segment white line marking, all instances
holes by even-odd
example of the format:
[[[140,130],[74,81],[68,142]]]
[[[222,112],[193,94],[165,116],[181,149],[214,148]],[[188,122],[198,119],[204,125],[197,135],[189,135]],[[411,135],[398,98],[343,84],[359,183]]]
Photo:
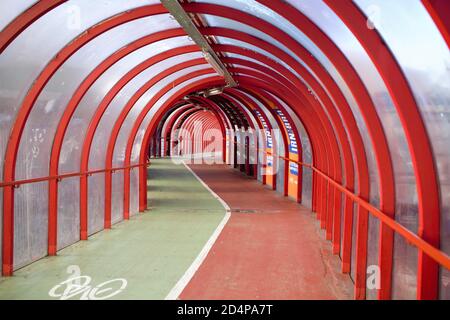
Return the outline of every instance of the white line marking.
[[[166,297],[165,300],[176,300],[190,281],[204,260],[231,216],[231,210],[227,203],[214,192],[183,160],[183,164],[196,178],[223,206],[227,210],[224,217],[215,230],[204,246],[199,254],[190,266],[176,284],[171,290]]]

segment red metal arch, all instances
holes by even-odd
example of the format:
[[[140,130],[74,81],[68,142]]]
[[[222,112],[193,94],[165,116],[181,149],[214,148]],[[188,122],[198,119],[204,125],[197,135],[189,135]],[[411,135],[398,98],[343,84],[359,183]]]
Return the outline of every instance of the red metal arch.
[[[450,2],[446,0],[422,0],[423,4],[434,21],[434,22],[440,31],[446,42],[448,47],[450,47]]]
[[[423,290],[427,292],[434,291],[432,289],[425,289]],[[38,18],[38,14],[37,16],[36,14],[34,19]],[[407,98],[404,99],[410,98],[412,97],[407,95]],[[389,238],[387,237],[382,237],[382,239]],[[59,3],[58,2],[58,1],[54,1],[54,3]],[[386,284],[385,289],[388,290],[386,288],[388,287]],[[267,1],[260,1],[262,2],[266,2],[269,3]],[[407,91],[409,88],[410,87],[406,87]],[[428,232],[430,229],[431,228],[427,228]],[[365,32],[367,33],[367,29],[366,31],[362,31]],[[425,138],[426,136],[426,131],[425,133]],[[61,3],[64,1],[60,1]],[[19,141],[20,143],[20,139],[19,137]],[[31,22],[30,23],[33,21],[31,20],[30,19]],[[50,2],[51,1],[47,2],[50,3]],[[37,11],[38,10],[34,11],[37,12]],[[419,120],[421,120],[420,117]],[[423,136],[422,139],[424,139]],[[384,210],[383,210],[383,211],[387,212]],[[56,6],[57,4],[54,5]],[[415,102],[414,100],[413,103]],[[432,153],[431,156],[432,158]],[[384,280],[387,281],[389,280]],[[409,93],[411,93],[410,91]],[[425,142],[427,142],[426,140]],[[385,250],[384,252],[386,252]],[[419,291],[421,291],[420,289]],[[386,292],[385,290],[384,292]],[[382,295],[381,293],[380,295]],[[53,4],[53,1],[52,2]],[[50,9],[51,9],[51,8],[50,7]],[[25,27],[26,27],[26,26],[25,25]],[[359,25],[359,27],[360,27],[360,26]],[[18,33],[18,32],[17,31],[17,33]],[[375,54],[375,53],[374,52],[374,54]],[[395,61],[394,60],[394,62],[395,62]],[[406,85],[407,85],[407,84],[406,83]],[[395,93],[395,92],[394,91],[394,93]],[[411,102],[411,101],[410,100],[410,102]],[[416,109],[416,111],[417,111],[417,110]],[[423,126],[423,123],[422,124]],[[14,126],[14,128],[15,128],[15,127]],[[14,129],[13,130],[14,132]],[[8,144],[8,146],[9,146],[9,145]],[[429,145],[428,146],[429,148]],[[8,147],[8,149],[9,149],[9,148]],[[8,154],[8,153],[7,152],[7,154]],[[14,163],[14,165],[15,165],[15,164]],[[434,171],[434,173],[435,173],[435,172]],[[14,173],[13,172],[13,174],[14,174]],[[6,180],[6,179],[5,178],[5,180]],[[437,186],[436,187],[437,189]],[[8,200],[8,199],[7,198],[7,200]],[[425,259],[426,259],[426,258],[425,257]],[[386,269],[385,268],[385,270],[386,270]],[[422,280],[422,282],[423,282],[423,281]]]
[[[145,84],[142,91],[137,93],[136,97],[127,104],[116,121],[109,139],[105,164],[106,169],[112,168],[113,156],[114,149],[118,135],[127,115],[138,99],[138,96],[141,95],[152,86],[169,75],[190,65],[198,65],[204,63],[203,59],[198,59],[194,62],[188,61],[180,64],[166,70],[153,78]],[[82,204],[80,213],[83,218],[85,233],[87,230],[87,206],[88,184],[87,177],[81,177],[80,198]],[[193,77],[214,72],[209,68],[204,70],[200,70],[181,77],[172,83],[168,85],[151,99],[152,105],[162,96],[161,92],[165,90],[165,94],[176,83],[181,83],[189,79],[189,77]],[[105,217],[110,217],[111,211],[112,173],[107,172],[105,175]],[[82,155],[81,170],[87,170],[89,160],[91,139],[85,139]],[[125,191],[124,198],[124,210],[123,214],[125,219],[129,219],[129,205],[125,205],[129,202],[129,193]],[[124,174],[125,179],[124,184],[125,190],[129,190],[129,170],[125,169]],[[135,124],[132,131],[135,136],[139,127]],[[130,163],[131,153],[131,145],[128,158],[126,158],[125,163]],[[142,116],[136,123],[144,121]]]
[[[201,139],[201,152],[203,152],[205,148],[205,144],[204,137],[205,133],[210,129],[216,129],[220,130],[222,134],[225,134],[223,130],[224,126],[221,120],[216,113],[208,109],[209,110],[197,110],[186,118],[183,121],[178,128],[188,131],[193,138],[192,143],[191,155],[195,154],[195,147],[199,141],[195,141],[196,134],[198,129],[200,129],[195,126],[198,121],[202,123],[201,132],[200,131]],[[223,144],[220,145],[223,147]]]
[[[47,0],[45,1],[39,1],[31,7],[17,17],[1,31],[0,36],[0,54],[4,51],[11,42],[23,31],[30,25],[37,20],[46,13],[50,11],[54,8],[67,1],[68,0]]]
[[[66,131],[73,116],[81,100],[98,78],[102,75],[115,63],[125,56],[146,45],[168,38],[184,35],[183,29],[174,29],[156,33],[142,38],[119,50],[106,59],[100,64],[88,75],[75,92],[67,105],[56,130],[50,157],[49,172],[50,175],[58,175],[59,167],[59,158]],[[55,255],[57,248],[57,229],[56,231],[57,222],[58,180],[49,180],[49,211],[48,228],[48,255]],[[137,74],[154,64],[170,57],[176,55],[191,51],[198,51],[196,46],[185,47],[177,48],[172,51],[163,53],[155,56],[145,61],[134,68],[129,72]],[[110,95],[106,95],[103,101],[108,100],[108,105],[112,98]]]
[[[94,27],[92,28],[90,29],[92,29],[96,28]],[[117,16],[120,17],[122,15]]]
[[[252,108],[247,104],[243,102],[239,101],[232,96],[227,94],[227,89],[221,94],[221,98],[225,99],[229,104],[239,109],[243,114],[247,116],[248,122],[253,131],[255,128],[253,122],[257,124],[258,129],[264,133],[265,141],[267,138],[266,133],[263,129],[263,125],[259,118],[254,116],[251,112]],[[259,150],[258,137],[259,136],[255,135],[255,139],[256,163],[254,166],[253,177],[257,180],[258,173],[259,155],[260,151]],[[265,176],[263,176],[263,184],[265,184]],[[253,121],[249,120],[252,119]]]
[[[326,88],[332,92],[338,108],[348,129],[351,143],[356,156],[357,172],[359,179],[360,196],[364,197],[364,193],[368,196],[369,188],[367,163],[364,146],[350,107],[343,96],[336,87]],[[284,61],[290,64],[290,66],[303,76],[319,96],[324,103],[328,106],[328,110],[332,110],[333,103],[326,93],[313,77],[306,72],[299,71],[300,67],[304,69],[297,61],[281,50],[261,40],[237,31],[220,28],[205,28],[204,32],[208,34],[226,36],[250,43],[257,46],[261,47],[279,57]],[[343,272],[350,272],[350,259],[351,237],[353,220],[351,199],[346,198],[344,219],[345,223],[344,234],[344,243],[348,244],[344,247],[342,259],[343,259]],[[218,45],[214,47],[220,51],[227,51],[244,55],[249,51],[242,48],[226,45]],[[282,69],[286,70],[281,74],[285,75],[290,73],[282,65],[278,65],[265,56],[258,58],[254,57],[260,55],[252,51],[253,57],[270,65],[270,61],[273,63],[272,68]],[[347,175],[346,183],[348,188],[353,191],[353,186],[352,171],[348,169],[349,165],[347,161],[351,161],[351,157],[347,157],[346,163],[347,167],[346,171]],[[343,146],[345,149],[346,145],[344,142]]]
[[[110,137],[108,141],[105,162],[105,168],[107,169],[112,168],[113,156],[116,141],[122,126],[127,116],[138,100],[155,84],[171,74],[184,69],[188,67],[203,64],[206,62],[202,58],[184,62],[174,66],[162,72],[143,85],[131,98],[122,110],[113,127]],[[108,172],[105,175],[105,217],[108,219],[104,221],[106,222],[110,228],[112,181],[112,173]],[[90,149],[92,139],[89,137],[87,137],[83,146],[81,170],[87,169],[89,163]],[[134,77],[125,75],[123,79],[124,85],[130,81]],[[82,193],[81,193],[86,200],[86,211],[87,209],[87,190],[82,189]],[[118,88],[113,88],[110,92],[115,95],[119,92]],[[123,212],[125,220],[129,218],[129,213],[128,210]],[[92,138],[95,134],[95,129],[92,133]]]
[[[411,88],[402,70],[394,56],[376,30],[372,31],[362,27],[367,18],[353,2],[345,0],[337,2],[324,0],[329,5],[353,33],[365,49],[381,76],[392,98],[404,128],[412,160],[416,178],[419,208],[419,224],[418,235],[432,245],[439,249],[440,241],[440,212],[439,183],[432,148],[427,131],[421,116],[420,111]],[[417,293],[417,299],[438,299],[439,267],[435,261],[419,250],[418,266]],[[384,240],[392,235],[392,229],[381,235]],[[385,299],[391,297],[387,295]]]
[[[134,140],[134,139],[131,135],[130,139]],[[129,158],[129,154],[127,154],[126,158]],[[271,90],[270,87],[269,90]],[[276,93],[275,92],[275,94],[276,94]]]
[[[303,111],[304,113],[301,118],[304,122],[306,127],[311,127],[310,132],[314,126],[312,126],[313,122],[317,127],[324,127],[318,130],[322,136],[324,130],[331,130],[329,123],[327,127],[326,119],[320,119],[317,123],[317,118],[308,109],[299,107],[297,100],[291,98],[292,93],[290,91],[286,91],[283,87],[277,88],[275,92],[273,82],[265,76],[259,75],[261,79],[265,79],[264,81],[258,80],[254,80],[254,78],[244,77],[240,76],[236,78],[240,81],[241,85],[248,85],[253,86],[256,81],[257,86],[277,96],[288,105],[297,106],[297,108],[292,108],[295,110]],[[338,154],[337,142],[329,140],[332,135],[329,134],[319,140],[324,142],[324,150],[327,150],[326,154],[332,156],[324,158],[324,164],[318,163],[318,166],[332,176],[336,174],[335,169],[340,170],[341,166],[339,159],[336,155]],[[332,217],[332,206],[327,207],[326,199],[319,199],[318,213],[321,220],[321,226],[323,227],[327,226],[326,222],[328,221],[327,217]],[[328,194],[332,186],[322,185],[323,194]],[[247,69],[243,72],[249,73]],[[307,104],[303,104],[303,107],[307,106]],[[281,93],[283,97],[280,96]]]
[[[177,109],[171,110],[170,114],[167,115],[167,117],[164,122],[161,129],[161,139],[164,139],[165,143],[164,144],[164,148],[162,152],[163,157],[167,154],[167,150],[171,150],[171,148],[168,149],[167,143],[166,139],[168,132],[171,132],[175,121],[181,117],[188,113],[192,113],[193,111],[194,110],[199,108],[189,103],[178,107]]]
[[[279,2],[260,1],[265,5],[289,20],[296,26],[303,24],[299,29],[305,32],[310,39],[324,52],[337,68],[343,78],[346,82],[356,99],[364,117],[372,138],[373,144],[382,150],[376,150],[378,168],[380,175],[380,201],[382,211],[392,216],[394,214],[395,204],[394,198],[395,192],[392,165],[385,135],[371,98],[358,75],[346,58],[332,41],[316,26],[299,12],[285,3]],[[292,38],[277,28],[263,20],[237,10],[216,5],[190,3],[183,6],[188,12],[201,13],[217,15],[244,23],[262,31],[276,39],[286,46],[307,63],[316,61],[312,55],[302,54],[303,48]],[[359,299],[365,298],[367,243],[368,212],[359,208],[358,221],[358,250],[355,297]],[[383,270],[391,270],[392,257],[392,245],[393,233],[388,230],[382,241],[383,252],[387,254],[387,258],[382,261],[381,266]],[[383,282],[384,287],[390,291],[390,283],[385,276]],[[312,67],[317,75],[325,71]],[[322,79],[329,79],[329,74],[324,74]],[[304,19],[308,24],[307,28]],[[285,7],[282,11],[281,6]]]
[[[223,121],[218,110],[221,110],[218,106],[208,99],[203,98],[198,96],[194,96],[190,97],[191,102],[192,101],[197,101],[208,107],[215,113],[217,118],[222,120],[220,122],[222,134],[223,135],[222,146],[223,150],[222,159],[225,163],[226,159],[226,155],[225,153],[226,147],[226,129]]]
[[[17,154],[23,130],[27,120],[36,100],[43,89],[50,79],[62,64],[84,45],[99,35],[117,26],[143,17],[165,13],[167,13],[166,9],[161,5],[145,6],[122,13],[101,22],[88,29],[77,38],[64,47],[47,65],[35,81],[24,98],[11,131],[5,155],[4,172],[4,181],[9,183],[14,181]],[[6,276],[12,275],[13,269],[14,198],[14,187],[8,186],[3,189],[3,246],[2,273]]]
[[[247,90],[243,90],[246,92],[251,94],[263,104],[270,113],[277,123],[279,128],[285,128],[281,132],[284,145],[284,158],[285,163],[284,170],[284,196],[288,196],[288,183],[289,161],[289,145],[286,128],[284,124],[276,113],[270,105],[268,105],[266,101],[272,101],[272,99],[262,91],[257,93],[252,92]],[[299,134],[289,114],[280,104],[279,107],[291,125],[293,129],[295,137],[297,141],[301,141]],[[298,192],[302,189],[299,187]],[[299,194],[297,194],[297,198],[299,198]]]
[[[197,91],[209,86],[223,85],[223,79],[220,77],[214,76],[196,81],[182,88],[175,93],[160,107],[151,120],[148,126],[142,142],[139,159],[139,162],[144,161],[147,157],[149,140],[151,136],[153,136],[158,123],[159,123],[167,110],[171,106],[177,101],[189,93]],[[140,211],[147,210],[146,178],[146,169],[139,167],[139,205]]]

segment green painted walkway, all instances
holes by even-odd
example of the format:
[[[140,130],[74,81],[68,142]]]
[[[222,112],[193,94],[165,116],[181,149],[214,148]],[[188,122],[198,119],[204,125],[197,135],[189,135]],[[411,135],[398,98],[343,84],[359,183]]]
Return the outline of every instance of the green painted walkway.
[[[93,236],[87,241],[79,242],[59,252],[57,257],[47,257],[15,272],[12,278],[0,278],[0,299],[51,299],[48,293],[51,288],[68,278],[67,268],[72,265],[77,265],[81,270],[81,275],[93,278],[89,285],[93,288],[103,282],[118,278],[124,278],[127,282],[127,287],[113,298],[118,299],[164,299],[194,260],[224,216],[225,211],[222,206],[183,165],[176,165],[167,159],[153,160],[149,173],[148,190],[150,211],[113,226],[112,230],[103,231]],[[111,291],[97,292],[97,297],[104,296],[120,288],[121,281],[103,285],[100,289],[111,287]],[[55,292],[58,296],[67,286],[62,286]],[[78,294],[74,299],[79,299],[82,294]]]

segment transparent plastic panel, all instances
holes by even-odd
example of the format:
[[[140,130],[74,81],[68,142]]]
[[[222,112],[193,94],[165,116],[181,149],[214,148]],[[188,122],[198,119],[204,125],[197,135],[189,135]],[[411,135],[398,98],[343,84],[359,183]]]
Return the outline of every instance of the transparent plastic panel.
[[[33,82],[47,64],[62,48],[85,30],[95,24],[116,14],[133,8],[151,3],[157,3],[153,1],[131,0],[126,2],[109,0],[104,1],[74,0],[58,6],[36,21],[20,34],[5,50],[0,56],[0,136],[6,140],[0,141],[0,167],[3,167],[4,154],[9,133],[14,120],[24,97]],[[1,170],[1,179],[3,176],[3,170]]]
[[[91,153],[89,161],[90,168],[103,168],[105,163],[106,148],[114,125],[122,110],[133,95],[137,91],[146,83],[163,71],[179,63],[200,57],[200,53],[189,53],[170,58],[156,64],[148,68],[142,72],[133,79],[123,88],[119,92],[111,102],[101,120],[95,134],[92,144]],[[136,56],[139,62],[150,58],[155,55],[169,50],[175,48],[192,44],[188,38],[184,36],[157,42],[147,47],[144,56],[140,51],[140,56]],[[116,79],[120,79],[126,72],[120,74]],[[131,113],[138,109],[136,105],[132,109]],[[137,104],[142,103],[143,99],[142,97]],[[103,78],[104,82],[109,80],[107,78]],[[85,105],[88,109],[90,104]]]
[[[1,11],[0,20],[0,32],[17,17],[38,1],[34,0],[23,0],[19,1],[15,0],[2,0],[0,3],[0,13]]]
[[[3,247],[3,211],[3,191],[0,191],[0,227],[0,247]],[[0,255],[0,265],[4,266],[3,265],[2,260],[2,255]]]
[[[258,3],[257,1],[239,0],[229,0],[225,2],[218,0],[196,0],[196,2],[203,2],[216,4],[230,7],[248,13],[261,19],[277,27],[308,49],[314,56],[323,55],[317,47],[302,31],[298,29],[287,20],[278,14],[262,4]],[[206,21],[212,24],[222,22],[221,26],[237,30],[243,31],[275,44],[281,48],[282,46],[280,43],[262,32],[251,27],[231,20],[225,19],[218,17],[205,15],[210,19]],[[227,20],[227,22],[222,21]]]
[[[268,68],[276,72],[278,72],[278,70],[274,69],[271,67],[261,62],[261,61],[238,54],[232,53],[228,53],[228,51],[225,55],[230,58],[236,58],[246,60],[260,65]]]
[[[441,210],[441,249],[450,255],[450,147],[450,84],[450,52],[439,31],[420,0],[378,1],[359,0],[355,1],[366,14],[372,16],[376,11],[378,20],[376,24],[377,28],[399,63],[413,91],[427,129],[433,149],[440,182]],[[450,295],[448,280],[450,273],[447,269],[441,271],[441,299],[449,299]],[[403,283],[403,278],[410,275],[396,273],[394,279],[395,284]],[[395,252],[412,251],[403,244],[399,243],[403,248],[395,248]],[[410,270],[412,275],[415,270]]]
[[[353,281],[354,283],[356,279],[356,247],[357,243],[356,239],[357,231],[357,223],[358,205],[355,203],[353,203],[353,215],[352,236],[352,243],[351,264],[351,270],[350,275]]]
[[[280,28],[300,43],[316,57],[332,76],[340,88],[344,93],[351,106],[357,120],[359,128],[363,134],[364,143],[369,160],[369,169],[371,177],[371,194],[370,199],[376,206],[379,198],[378,191],[378,174],[373,157],[373,149],[363,120],[360,114],[357,106],[347,86],[332,64],[310,39],[306,37],[303,33],[279,15],[266,7],[254,1],[235,0],[227,1],[225,4],[215,0],[207,0],[206,2],[219,4],[232,7],[255,15]],[[221,23],[221,26],[232,28],[246,32],[271,42],[276,45],[277,42],[261,32],[250,27],[227,19],[223,19],[218,17],[205,15],[207,21],[213,25]],[[295,58],[301,63],[303,62],[296,57]]]
[[[368,243],[367,264],[367,268],[378,266],[379,268],[379,249],[380,227],[380,222],[377,218],[370,214],[369,213],[368,228]],[[375,288],[370,288],[369,285],[366,289],[366,299],[373,300],[377,300],[377,296],[378,290]],[[370,274],[367,275],[370,276]]]
[[[130,172],[130,217],[139,213],[139,168],[132,168]]]
[[[396,183],[396,220],[413,231],[417,232],[417,194],[412,162],[404,131],[399,118],[388,91],[375,67],[359,42],[334,12],[321,1],[307,0],[302,2],[292,1],[291,4],[310,18],[332,39],[353,65],[363,81],[371,96],[384,129],[386,135],[393,164]],[[368,258],[370,262],[377,264],[378,255],[377,248],[379,232],[378,223],[371,218],[369,225],[369,241]]]
[[[163,88],[179,78],[187,74],[200,70],[204,70],[210,68],[210,64],[200,64],[202,65],[193,66],[176,72],[160,81],[153,86],[139,99],[127,117],[122,127],[116,142],[114,153],[114,158],[113,165],[121,165],[125,154],[126,147],[130,133],[138,116],[152,98],[160,92]],[[138,156],[136,156],[136,151],[132,154],[132,163],[135,164],[138,162]],[[142,140],[145,131],[138,131],[138,136]],[[138,150],[137,154],[138,155],[140,150]]]
[[[79,169],[82,146],[88,125],[97,107],[101,102],[103,98],[120,78],[126,74],[129,70],[145,60],[157,54],[179,45],[184,45],[192,43],[185,37],[178,37],[176,38],[160,41],[142,48],[122,59],[105,72],[93,85],[81,101],[73,116],[66,133],[64,143],[61,151],[60,162],[60,172],[77,172]],[[104,168],[104,152],[105,144],[112,129],[112,125],[120,112],[127,100],[125,96],[116,98],[111,104],[102,119],[107,118],[101,121],[97,130],[97,134],[106,130],[99,141],[93,140],[92,149],[99,148],[97,143],[101,142],[102,152],[99,153],[99,158],[94,159],[91,163],[92,170],[92,164],[98,168]],[[202,55],[199,53],[190,53],[167,59],[149,68],[147,76],[152,77],[180,60],[198,58]],[[113,107],[116,103],[118,103],[117,107]]]
[[[393,269],[392,298],[399,300],[413,300],[417,299],[417,265],[418,253],[416,248],[408,244],[404,238],[395,232],[394,249],[394,258]]]
[[[145,133],[149,126],[151,120],[159,108],[161,108],[165,102],[178,92],[180,89],[184,88],[190,84],[200,80],[212,77],[218,75],[214,73],[204,75],[195,77],[181,83],[171,89],[158,100],[153,106],[147,114],[140,126],[132,147],[131,163],[134,164],[138,163],[139,159],[139,154],[141,150],[143,140]],[[116,147],[117,150],[117,144]]]
[[[281,59],[265,50],[242,41],[236,40],[231,38],[219,36],[215,37],[219,44],[222,44],[233,45],[238,47],[242,47],[248,50],[256,52],[266,56],[271,59],[282,65],[300,78],[300,76],[287,64],[282,60]]]
[[[111,202],[112,200],[111,213],[111,223],[114,224],[119,222],[123,220],[124,188],[124,171],[120,170],[115,172],[112,176],[112,195]]]
[[[80,240],[80,205],[79,207],[80,199],[80,178],[75,177],[61,180],[58,184],[58,197],[57,242],[58,250],[68,246]]]
[[[42,199],[47,199],[48,187],[48,182],[40,182],[31,184],[21,185],[15,192],[14,213],[15,211],[14,222],[14,270],[22,267],[47,255],[48,213],[48,202]]]
[[[282,194],[284,194],[285,190],[285,186],[284,181],[288,180],[289,178],[285,173],[285,169],[286,163],[282,159],[278,158],[278,168],[276,179],[277,177],[277,191]],[[285,147],[282,143],[278,143],[276,154],[284,156],[285,149],[283,148]],[[284,129],[280,129],[280,131],[275,134],[275,137],[276,141],[283,141],[281,131],[285,129],[283,128]]]
[[[146,35],[149,29],[155,32],[178,26],[167,14],[163,14],[133,21],[115,28],[94,39],[79,50],[60,68],[49,82],[37,100],[29,116],[20,145],[17,161],[27,163],[29,150],[35,147],[36,139],[40,139],[39,148],[33,155],[33,162],[39,164],[30,168],[26,167],[24,172],[17,170],[16,175],[18,179],[47,176],[48,166],[53,139],[59,120],[72,96],[81,83],[90,73],[93,69],[113,53],[129,43]]]
[[[314,57],[318,59],[327,70],[336,72],[334,67],[319,48],[300,30],[280,15],[256,1],[240,0],[232,0],[224,2],[219,0],[204,0],[196,1],[197,2],[202,2],[213,3],[234,8],[244,12],[249,13],[277,27],[294,39],[311,53]],[[260,38],[278,47],[288,53],[304,66],[313,74],[308,66],[304,65],[303,61],[297,56],[291,52],[277,41],[264,33],[249,26],[235,21],[214,16],[205,15],[210,26],[216,25],[245,32]],[[301,2],[301,1],[297,1],[294,3]]]
[[[105,182],[104,184],[105,177],[104,173],[99,173],[88,177],[88,235],[91,235],[102,230],[104,226],[104,206],[105,196],[104,198]]]

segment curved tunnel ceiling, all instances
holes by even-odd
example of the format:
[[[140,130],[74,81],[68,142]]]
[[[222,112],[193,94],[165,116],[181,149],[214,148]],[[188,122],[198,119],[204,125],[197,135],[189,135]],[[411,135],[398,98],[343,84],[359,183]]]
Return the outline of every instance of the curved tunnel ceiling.
[[[382,0],[302,1],[243,0],[217,1],[179,1],[238,85],[230,88],[205,57],[200,48],[159,1],[90,1],[86,0],[12,1],[1,2],[0,39],[0,146],[3,216],[2,243],[2,270],[5,275],[30,262],[30,256],[52,254],[74,240],[58,238],[59,205],[68,189],[77,188],[79,196],[71,210],[79,215],[79,240],[103,228],[108,228],[122,215],[126,220],[133,211],[146,209],[145,171],[150,145],[166,139],[176,127],[188,126],[204,112],[217,121],[223,133],[261,129],[266,138],[271,129],[281,129],[280,159],[289,158],[290,140],[309,147],[310,161],[299,151],[297,162],[304,163],[315,179],[314,190],[326,190],[331,200],[329,207],[315,198],[310,206],[319,213],[333,246],[333,251],[341,256],[344,272],[351,272],[355,282],[355,297],[366,298],[366,270],[368,265],[379,264],[381,272],[380,298],[404,297],[435,298],[443,294],[443,279],[450,276],[445,265],[450,249],[450,148],[450,104],[449,3],[441,0],[387,1]],[[47,234],[28,254],[18,254],[14,249],[14,235],[23,231],[14,217],[24,213],[31,228],[46,228]],[[353,203],[332,190],[330,180],[353,194],[360,201],[353,214]],[[93,219],[87,212],[104,211],[103,221]],[[35,181],[28,194],[15,187]],[[401,283],[408,275],[417,279],[411,287]],[[208,97],[200,93],[218,88],[224,91]],[[382,224],[372,213],[377,210],[386,218]],[[132,198],[131,187],[138,191],[139,199]],[[408,246],[404,237],[414,242],[415,247]],[[33,218],[28,217],[30,208],[36,211]],[[36,203],[40,198],[49,198],[46,203]],[[38,226],[39,218],[49,226]],[[95,195],[104,200],[94,203]]]

